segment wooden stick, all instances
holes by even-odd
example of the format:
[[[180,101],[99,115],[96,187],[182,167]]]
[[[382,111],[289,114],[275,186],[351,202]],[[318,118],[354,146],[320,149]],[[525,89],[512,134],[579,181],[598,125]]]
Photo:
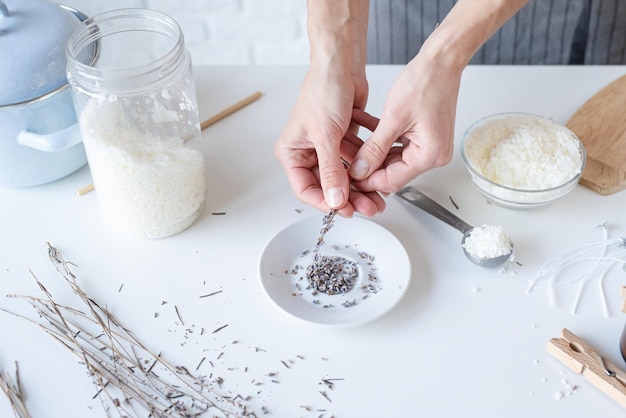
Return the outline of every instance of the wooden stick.
[[[626,313],[626,286],[623,286],[620,293],[621,298],[625,299],[621,310],[623,312],[621,313]]]
[[[262,92],[258,91],[232,105],[206,120],[202,122],[200,126],[202,130],[214,124],[241,109],[257,100],[262,96]],[[78,190],[77,193],[80,197],[94,190],[95,188],[92,182],[91,184],[85,186]]]
[[[201,123],[201,128],[202,130],[225,118],[235,112],[252,103],[261,97],[262,93],[258,91],[223,110],[217,114]]]
[[[90,192],[95,189],[93,183],[91,183],[81,188],[77,191],[78,196],[82,196]]]

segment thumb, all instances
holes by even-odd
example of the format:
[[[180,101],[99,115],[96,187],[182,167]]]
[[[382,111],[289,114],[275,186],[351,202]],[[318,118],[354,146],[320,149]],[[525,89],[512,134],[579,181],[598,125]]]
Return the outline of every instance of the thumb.
[[[380,167],[386,158],[392,146],[400,135],[386,125],[382,119],[373,132],[369,139],[364,142],[355,156],[350,169],[350,176],[356,180],[363,180],[370,176],[374,171]]]
[[[321,185],[326,203],[330,208],[337,209],[341,208],[347,203],[349,192],[349,181],[348,174],[340,157],[339,151],[324,147],[317,150],[320,180]]]

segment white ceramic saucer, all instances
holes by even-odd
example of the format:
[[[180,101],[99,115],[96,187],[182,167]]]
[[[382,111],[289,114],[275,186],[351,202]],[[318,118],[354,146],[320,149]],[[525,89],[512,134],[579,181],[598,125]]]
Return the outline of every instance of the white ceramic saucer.
[[[305,269],[313,260],[313,251],[322,227],[322,216],[316,216],[290,225],[272,237],[262,252],[259,263],[259,273],[262,286],[269,298],[283,311],[304,321],[327,326],[353,326],[370,322],[380,317],[397,305],[407,291],[411,276],[411,266],[407,252],[395,236],[376,222],[360,217],[349,218],[335,217],[333,226],[325,237],[325,242],[320,248],[320,254],[340,256],[356,263],[359,273],[357,281],[353,288],[346,293],[330,295],[310,289]]]

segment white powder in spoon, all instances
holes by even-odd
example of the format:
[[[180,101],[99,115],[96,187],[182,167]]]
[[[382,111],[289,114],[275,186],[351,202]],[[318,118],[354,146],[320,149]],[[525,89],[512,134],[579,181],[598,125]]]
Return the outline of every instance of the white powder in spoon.
[[[511,253],[512,249],[512,244],[509,236],[502,226],[494,226],[484,225],[479,227],[475,227],[466,238],[463,244],[463,248],[470,254],[475,257],[483,259],[488,258],[494,258]]]

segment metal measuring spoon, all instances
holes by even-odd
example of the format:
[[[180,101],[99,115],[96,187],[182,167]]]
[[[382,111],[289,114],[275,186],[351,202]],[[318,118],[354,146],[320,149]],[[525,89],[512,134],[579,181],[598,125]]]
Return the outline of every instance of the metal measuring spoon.
[[[480,258],[468,252],[463,244],[471,233],[474,227],[465,222],[436,202],[412,186],[407,186],[395,194],[400,198],[432,215],[448,224],[463,233],[463,237],[461,242],[465,254],[468,259],[475,264],[482,267],[491,268],[498,267],[508,260],[512,254],[513,250],[513,246],[511,242],[511,251],[506,254],[491,258]]]

